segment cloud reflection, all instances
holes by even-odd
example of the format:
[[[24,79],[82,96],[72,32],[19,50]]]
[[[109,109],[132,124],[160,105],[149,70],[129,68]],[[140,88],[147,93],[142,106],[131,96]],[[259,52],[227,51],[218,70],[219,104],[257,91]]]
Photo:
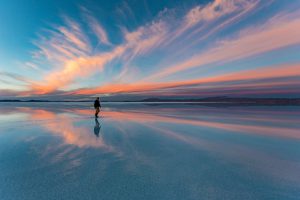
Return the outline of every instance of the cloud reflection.
[[[65,144],[74,145],[81,148],[88,147],[102,148],[109,149],[110,147],[105,144],[103,140],[100,135],[96,140],[94,135],[92,135],[92,131],[91,127],[81,126],[76,125],[82,119],[66,114],[62,113],[58,113],[46,110],[41,109],[21,108],[17,109],[22,112],[26,112],[29,116],[29,120],[35,121],[38,120],[47,120],[45,123],[41,122],[40,125],[52,134],[56,135],[62,138]]]
[[[272,177],[298,182],[297,176],[291,176],[290,171],[296,171],[300,168],[294,160],[290,160],[288,156],[293,156],[297,155],[297,149],[286,147],[280,149],[281,145],[291,142],[299,141],[299,111],[297,107],[292,108],[287,107],[274,109],[262,107],[220,107],[216,108],[186,105],[177,106],[169,105],[148,106],[139,104],[116,107],[105,106],[97,123],[93,117],[92,109],[79,107],[58,106],[54,108],[48,107],[21,107],[5,109],[4,115],[15,113],[22,113],[25,119],[24,124],[30,129],[38,127],[42,128],[46,133],[62,139],[60,143],[53,143],[46,145],[42,151],[38,151],[42,158],[49,159],[51,163],[70,162],[66,167],[71,169],[81,166],[87,156],[86,152],[97,152],[98,158],[104,162],[101,166],[104,168],[108,167],[106,160],[108,155],[109,159],[122,163],[125,170],[136,174],[144,172],[139,171],[141,165],[160,171],[171,161],[165,158],[174,155],[172,162],[177,162],[190,154],[194,157],[200,154],[209,155],[217,158],[218,166],[223,166],[223,162],[239,164],[260,174],[267,174]],[[38,139],[39,135],[33,133],[33,137],[22,141],[32,144]],[[22,122],[18,121],[18,128],[22,127]],[[106,156],[100,156],[103,151]],[[99,137],[94,136],[97,135],[99,130]]]

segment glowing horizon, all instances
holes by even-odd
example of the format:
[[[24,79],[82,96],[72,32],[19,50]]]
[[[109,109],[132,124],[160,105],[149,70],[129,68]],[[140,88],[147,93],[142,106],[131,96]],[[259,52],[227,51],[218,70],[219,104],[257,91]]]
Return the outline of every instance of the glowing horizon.
[[[300,97],[300,26],[300,2],[294,1],[286,2],[275,0],[268,1],[252,0],[212,0],[214,1],[182,2],[154,3],[150,0],[135,4],[129,1],[120,1],[116,3],[86,3],[82,1],[75,2],[71,7],[69,5],[51,4],[48,12],[43,13],[46,8],[40,5],[27,5],[32,14],[22,13],[35,17],[42,15],[41,19],[32,22],[33,30],[25,25],[17,33],[13,22],[20,18],[21,13],[12,12],[20,6],[15,2],[9,3],[6,16],[1,16],[4,25],[0,29],[0,54],[0,92],[1,98],[39,98],[44,97],[53,99],[62,98],[83,98],[97,95],[115,98],[126,97],[181,97],[236,96]],[[15,39],[22,41],[12,49],[9,34],[14,34]],[[31,19],[24,19],[18,23],[25,24]]]

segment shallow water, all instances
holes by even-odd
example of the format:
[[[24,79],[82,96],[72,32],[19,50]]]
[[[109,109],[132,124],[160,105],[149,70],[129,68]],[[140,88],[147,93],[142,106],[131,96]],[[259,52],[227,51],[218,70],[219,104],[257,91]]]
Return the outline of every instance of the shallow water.
[[[0,200],[54,199],[210,199],[300,199],[300,107],[210,107],[198,105],[152,104],[105,104],[98,122],[93,116],[93,109],[89,103],[1,103],[0,108]]]

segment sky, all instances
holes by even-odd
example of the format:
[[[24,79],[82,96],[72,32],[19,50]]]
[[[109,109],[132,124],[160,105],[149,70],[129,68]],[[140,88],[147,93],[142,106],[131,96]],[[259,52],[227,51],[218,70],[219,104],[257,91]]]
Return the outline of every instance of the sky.
[[[61,1],[57,0],[29,0],[25,1],[13,0],[0,0],[0,99],[19,98],[24,99],[75,100],[89,99],[97,96],[110,100],[133,100],[156,97],[161,98],[198,98],[219,96],[242,97],[300,97],[300,1],[296,0],[287,1],[277,0],[171,0],[72,0]]]

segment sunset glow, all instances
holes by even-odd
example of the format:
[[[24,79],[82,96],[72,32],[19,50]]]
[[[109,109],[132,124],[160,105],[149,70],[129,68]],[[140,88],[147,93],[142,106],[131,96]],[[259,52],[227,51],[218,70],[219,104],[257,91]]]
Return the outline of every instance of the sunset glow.
[[[226,0],[196,1],[166,1],[162,3],[147,1],[136,2],[126,1],[107,2],[96,4],[78,0],[71,5],[49,3],[47,8],[41,3],[20,6],[17,1],[12,1],[0,8],[1,25],[0,30],[0,89],[1,99],[22,98],[28,99],[73,100],[87,99],[98,95],[112,100],[129,99],[140,99],[148,97],[157,97],[180,98],[222,96],[265,97],[300,97],[300,1]],[[22,6],[23,12],[17,12]]]

